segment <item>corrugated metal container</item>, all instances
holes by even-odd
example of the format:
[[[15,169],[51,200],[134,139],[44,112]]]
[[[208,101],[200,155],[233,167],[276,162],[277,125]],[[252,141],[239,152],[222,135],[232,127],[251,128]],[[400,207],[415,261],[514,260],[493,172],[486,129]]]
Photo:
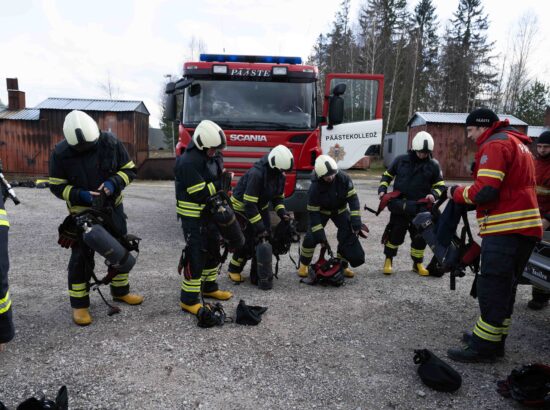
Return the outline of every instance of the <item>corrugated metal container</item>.
[[[426,113],[420,112],[414,114],[408,123],[409,127],[408,134],[408,145],[410,148],[412,140],[417,133],[421,131],[426,131],[430,133],[434,139],[434,158],[439,161],[445,179],[471,179],[471,166],[474,160],[477,147],[474,141],[470,140],[466,137],[465,124],[467,113]],[[512,116],[498,114],[500,118],[508,118],[511,124],[522,133],[527,133],[527,124],[520,120]]]

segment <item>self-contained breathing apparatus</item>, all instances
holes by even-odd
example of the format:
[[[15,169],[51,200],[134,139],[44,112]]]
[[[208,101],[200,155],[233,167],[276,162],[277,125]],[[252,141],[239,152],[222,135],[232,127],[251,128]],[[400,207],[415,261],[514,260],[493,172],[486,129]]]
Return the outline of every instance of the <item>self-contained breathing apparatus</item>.
[[[91,207],[76,214],[67,216],[58,229],[59,233],[58,243],[65,248],[70,248],[87,246],[103,257],[108,268],[107,275],[100,279],[95,274],[92,261],[86,260],[86,267],[94,281],[93,290],[97,290],[103,301],[109,308],[109,316],[120,312],[120,308],[112,305],[104,298],[99,286],[109,284],[119,272],[129,272],[135,264],[139,253],[139,243],[142,239],[132,234],[122,235],[112,219],[113,208],[105,204],[106,195],[103,191],[99,195],[94,197]],[[136,256],[132,256],[131,252],[136,252]],[[86,256],[86,251],[81,253]]]
[[[292,243],[300,243],[300,236],[297,230],[297,226],[296,221],[292,218],[287,219],[281,219],[274,229],[270,241],[273,254],[276,259],[276,263],[274,275],[278,279],[278,272],[280,256],[288,253],[291,260],[296,267],[297,265],[296,261],[292,257],[290,250]]]
[[[311,285],[320,284],[326,286],[333,286],[338,287],[345,284],[344,270],[347,266],[348,263],[337,257],[334,257],[332,250],[328,244],[323,244],[321,248],[318,260],[309,266],[308,273],[308,277],[299,281]],[[325,259],[325,253],[328,253],[329,258]]]

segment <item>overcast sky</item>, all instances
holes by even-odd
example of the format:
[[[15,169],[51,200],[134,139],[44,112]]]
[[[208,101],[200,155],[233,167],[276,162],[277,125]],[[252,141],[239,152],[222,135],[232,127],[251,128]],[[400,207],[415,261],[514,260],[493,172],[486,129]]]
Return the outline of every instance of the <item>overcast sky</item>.
[[[10,0],[0,2],[0,99],[7,104],[6,77],[18,77],[20,89],[26,92],[27,107],[32,107],[49,97],[96,98],[109,98],[100,85],[111,81],[115,88],[117,99],[143,100],[151,114],[151,126],[157,126],[160,113],[159,102],[166,74],[181,74],[182,63],[190,54],[190,43],[193,37],[206,45],[207,52],[221,53],[300,56],[306,60],[318,35],[329,31],[341,0],[151,0],[147,1],[115,0],[76,1],[62,0]],[[497,41],[496,53],[505,53],[511,27],[521,14],[531,12],[539,17],[538,47],[530,65],[533,75],[550,84],[550,26],[547,21],[550,14],[550,3],[545,0],[482,0],[490,19],[490,38]],[[442,27],[457,7],[459,0],[434,0]],[[356,21],[358,8],[367,0],[352,0],[351,20]],[[417,0],[409,0],[411,10]]]

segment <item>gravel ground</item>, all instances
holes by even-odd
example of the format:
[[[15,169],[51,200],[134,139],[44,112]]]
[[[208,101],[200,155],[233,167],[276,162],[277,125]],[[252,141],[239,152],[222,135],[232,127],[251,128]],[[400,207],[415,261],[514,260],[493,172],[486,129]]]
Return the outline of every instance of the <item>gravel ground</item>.
[[[463,386],[454,394],[437,393],[423,385],[417,376],[412,350],[425,347],[444,358],[447,348],[459,346],[461,331],[470,329],[478,315],[477,302],[468,296],[472,276],[457,280],[457,291],[450,291],[448,278],[423,278],[411,272],[408,238],[394,262],[396,272],[388,278],[381,273],[384,258],[379,239],[390,214],[386,212],[377,218],[367,213],[364,218],[372,231],[365,245],[368,263],[356,269],[357,275],[340,288],[312,287],[300,284],[288,256],[283,258],[279,278],[271,292],[260,291],[248,282],[235,287],[228,281],[225,265],[218,283],[234,292],[234,298],[224,304],[227,313],[234,315],[239,299],[269,308],[260,325],[252,328],[229,323],[220,328],[198,329],[195,318],[182,312],[178,307],[180,279],[175,268],[183,244],[182,233],[175,217],[173,183],[136,182],[127,189],[125,203],[129,221],[129,231],[143,238],[141,255],[130,277],[132,289],[145,295],[145,302],[139,307],[122,306],[122,313],[108,318],[106,308],[95,291],[91,296],[92,325],[83,329],[73,325],[66,287],[66,267],[70,252],[57,246],[57,226],[65,216],[65,205],[47,190],[17,189],[23,205],[7,204],[10,221],[11,290],[17,335],[0,356],[0,399],[10,408],[40,390],[53,397],[63,383],[68,386],[71,409],[255,409],[259,408],[288,409],[438,409],[442,408],[475,409],[513,408],[514,404],[495,393],[496,381],[505,377],[513,368],[534,361],[550,361],[549,312],[533,312],[526,309],[530,288],[524,285],[519,289],[514,320],[505,358],[493,365],[451,364],[463,377]],[[376,181],[364,179],[356,181],[361,201],[376,205]],[[335,230],[328,228],[330,242],[335,242]]]

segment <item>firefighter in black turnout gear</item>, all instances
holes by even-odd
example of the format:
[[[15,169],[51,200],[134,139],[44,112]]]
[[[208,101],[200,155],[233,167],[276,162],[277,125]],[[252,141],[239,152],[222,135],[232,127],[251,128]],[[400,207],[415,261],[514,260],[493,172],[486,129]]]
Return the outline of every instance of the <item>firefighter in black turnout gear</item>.
[[[84,112],[74,110],[66,116],[63,127],[65,139],[56,145],[51,155],[49,167],[49,182],[51,192],[57,197],[65,201],[70,214],[74,215],[91,207],[94,197],[98,197],[101,193],[106,196],[104,206],[111,207],[113,222],[117,230],[123,235],[127,234],[126,216],[124,212],[122,191],[136,177],[136,167],[123,145],[112,133],[100,131],[96,122]],[[81,241],[76,241],[71,247],[71,255],[68,267],[68,282],[70,301],[73,311],[73,319],[75,323],[82,326],[89,325],[92,321],[89,311],[89,299],[90,281],[94,266],[94,251]],[[113,300],[121,301],[131,305],[141,304],[144,299],[141,295],[130,293],[128,272],[116,272],[110,285]]]
[[[434,203],[446,189],[439,163],[431,157],[434,145],[434,141],[430,134],[422,130],[413,138],[412,148],[408,153],[397,157],[383,174],[379,185],[378,192],[380,199],[387,193],[388,188],[394,178],[394,191],[400,191],[401,195],[389,202],[388,208],[391,213],[390,219],[383,237],[385,260],[383,271],[384,275],[392,275],[392,259],[397,253],[398,247],[403,243],[407,231],[409,231],[411,242],[410,254],[413,261],[413,271],[422,276],[429,276],[429,271],[422,265],[426,243],[413,225],[412,220],[416,214],[427,210],[427,202]]]
[[[183,267],[183,277],[181,285],[180,300],[181,309],[196,315],[202,305],[200,301],[200,292],[205,297],[209,297],[221,300],[229,300],[232,296],[232,292],[220,290],[216,281],[218,272],[218,267],[221,262],[220,248],[221,238],[218,228],[213,222],[203,211],[209,199],[221,189],[221,179],[224,169],[222,156],[220,152],[226,145],[226,138],[222,129],[212,121],[202,120],[195,130],[191,141],[184,152],[177,160],[175,168],[175,179],[178,216],[181,220],[186,246],[184,250]]]
[[[329,220],[333,221],[337,228],[337,237],[338,243],[337,256],[345,261],[350,260],[358,261],[352,266],[358,266],[364,262],[364,252],[357,236],[362,228],[359,200],[351,178],[345,173],[339,170],[334,159],[327,155],[320,155],[315,162],[311,185],[309,189],[307,208],[309,216],[309,227],[301,246],[300,253],[300,265],[297,273],[301,277],[308,277],[308,267],[311,262],[317,244],[328,244],[324,228]],[[355,273],[347,265],[343,272],[346,277],[354,277]]]
[[[8,283],[8,272],[9,268],[8,249],[8,231],[10,226],[4,206],[4,198],[3,191],[0,197],[0,353],[4,348],[4,344],[12,340],[14,336],[14,327],[12,317],[11,301]]]
[[[233,208],[247,221],[245,230],[246,242],[244,247],[233,254],[228,271],[230,279],[236,283],[244,281],[241,273],[248,260],[252,258],[251,275],[251,283],[258,284],[256,260],[257,246],[264,244],[270,248],[267,242],[271,234],[271,224],[269,208],[270,203],[281,220],[289,220],[290,216],[286,211],[284,203],[285,172],[293,169],[294,159],[291,151],[285,145],[278,145],[261,159],[241,177],[233,192],[231,199]],[[266,280],[271,282],[271,277]],[[268,248],[267,253],[272,252]],[[258,283],[261,288],[262,283]]]

